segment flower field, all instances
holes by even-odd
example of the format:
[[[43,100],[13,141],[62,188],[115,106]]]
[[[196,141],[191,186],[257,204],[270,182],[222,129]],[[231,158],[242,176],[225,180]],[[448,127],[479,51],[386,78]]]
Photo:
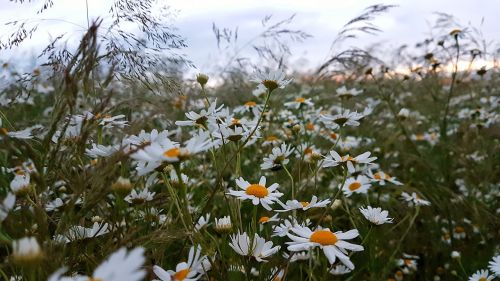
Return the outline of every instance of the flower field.
[[[167,84],[156,84],[155,94],[139,80],[118,78],[115,68],[101,64],[101,50],[92,26],[72,55],[27,74],[19,74],[13,65],[3,64],[0,75],[4,80],[0,101],[0,280],[69,280],[94,281],[185,280],[470,280],[475,281],[500,280],[500,197],[499,115],[500,70],[496,67],[458,70],[459,61],[474,61],[479,55],[462,30],[447,32],[414,55],[413,62],[422,65],[402,73],[387,65],[373,62],[354,69],[343,68],[334,76],[287,71],[285,67],[259,67],[216,78],[203,74],[177,79],[176,92]]]

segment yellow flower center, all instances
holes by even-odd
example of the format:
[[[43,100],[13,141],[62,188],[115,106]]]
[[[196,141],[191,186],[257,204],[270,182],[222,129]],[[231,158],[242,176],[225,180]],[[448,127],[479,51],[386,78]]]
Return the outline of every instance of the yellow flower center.
[[[0,127],[0,135],[7,135],[8,134],[8,130],[7,129],[2,127],[1,129]]]
[[[404,264],[406,265],[410,265],[412,262],[412,260],[408,259],[404,259]]]
[[[336,133],[331,133],[330,136],[332,139],[336,140],[338,136],[337,135]]]
[[[256,106],[256,102],[253,101],[249,101],[247,102],[243,105],[250,107]]]
[[[464,233],[465,231],[466,230],[462,227],[460,226],[456,226],[458,227],[455,227],[455,232],[458,233]]]
[[[272,91],[279,87],[279,86],[277,82],[278,81],[272,80],[263,80],[262,83],[268,90]]]
[[[336,235],[330,231],[328,230],[318,230],[314,232],[313,232],[309,240],[312,242],[318,243],[324,246],[329,245],[334,245],[338,240]]]
[[[252,184],[246,188],[246,194],[256,196],[254,197],[262,198],[266,197],[269,193],[268,189],[264,186],[259,184]]]
[[[346,156],[341,157],[342,161],[345,161],[343,162],[347,161],[356,162],[355,158],[351,157],[353,156],[346,155]]]
[[[264,216],[259,219],[259,223],[264,223],[268,222],[270,218],[266,216]]]
[[[313,152],[312,148],[307,148],[305,149],[304,150],[304,154],[307,154],[305,155],[310,154]]]
[[[300,98],[296,98],[295,101],[295,102],[300,103],[304,103],[305,102],[305,98],[299,97]]]
[[[268,136],[266,139],[266,141],[275,141],[279,139],[275,136]]]
[[[89,278],[88,281],[105,281],[103,279],[97,278]]]
[[[374,178],[378,180],[382,179],[381,178],[380,172],[379,174],[378,172],[374,174]]]
[[[360,188],[361,187],[361,183],[357,182],[352,182],[354,183],[351,183],[348,187],[350,191],[354,191]]]
[[[314,130],[314,128],[315,128],[313,123],[309,123],[306,125],[306,129],[312,131],[310,130]]]
[[[182,270],[175,273],[173,277],[175,281],[176,280],[181,281],[185,279],[190,271],[190,269],[188,268],[183,270]]]
[[[179,156],[180,154],[180,149],[178,148],[174,148],[170,149],[164,152],[163,154],[165,157],[174,158]]]
[[[487,281],[487,278],[483,277],[478,280],[479,281]]]
[[[301,201],[300,204],[304,207],[306,207],[310,205],[310,203],[305,201]]]

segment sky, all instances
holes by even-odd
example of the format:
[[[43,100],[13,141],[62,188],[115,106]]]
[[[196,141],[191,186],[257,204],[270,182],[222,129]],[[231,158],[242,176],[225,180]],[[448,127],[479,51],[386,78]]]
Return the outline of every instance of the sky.
[[[383,42],[387,48],[396,47],[405,43],[411,44],[424,38],[429,35],[430,28],[436,17],[434,12],[444,12],[456,16],[463,25],[471,24],[476,27],[480,26],[485,38],[497,41],[500,36],[500,21],[497,14],[500,9],[500,0],[494,0],[341,0],[224,0],[156,0],[168,4],[177,13],[171,23],[178,28],[178,33],[186,39],[189,47],[182,51],[194,64],[198,70],[208,69],[221,57],[221,53],[217,48],[216,41],[212,31],[212,24],[233,29],[238,26],[239,34],[239,42],[243,43],[262,31],[260,22],[267,15],[272,15],[275,20],[282,19],[297,14],[289,28],[302,30],[314,36],[304,42],[290,44],[293,54],[292,60],[306,67],[314,67],[320,64],[328,54],[331,43],[339,30],[347,21],[360,14],[366,6],[380,3],[398,5],[373,22],[384,31],[376,36],[364,35],[350,45],[367,46],[374,43]],[[51,36],[54,37],[62,33],[68,33],[74,40],[87,25],[86,0],[54,0],[54,6],[39,16],[36,12],[45,0],[36,0],[22,5],[8,0],[0,0],[0,38],[4,39],[9,29],[4,25],[7,21],[27,19],[42,23],[32,39],[25,43],[18,49],[0,52],[0,60],[6,61],[33,56],[38,53]],[[88,0],[89,18],[106,17],[112,0]]]

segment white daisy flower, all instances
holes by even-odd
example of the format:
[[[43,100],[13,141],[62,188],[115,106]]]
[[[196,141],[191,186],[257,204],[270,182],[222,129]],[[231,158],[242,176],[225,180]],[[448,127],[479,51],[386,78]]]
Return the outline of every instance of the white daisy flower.
[[[195,229],[198,230],[198,231],[209,223],[211,214],[209,213],[208,213],[204,215],[206,216],[201,216],[195,226]]]
[[[261,224],[265,224],[271,222],[278,222],[281,220],[278,218],[278,214],[276,214],[271,217],[265,216],[260,217],[258,221]]]
[[[301,209],[301,210],[305,211],[312,208],[322,208],[328,206],[331,202],[331,200],[329,199],[318,201],[318,198],[314,195],[309,203],[308,201],[288,200],[283,206],[284,210],[275,210],[278,212],[285,212],[293,210]]]
[[[278,88],[283,88],[287,85],[293,80],[291,79],[285,79],[285,73],[280,70],[275,70],[277,71],[271,71],[267,73],[266,73],[259,71],[255,72],[252,81],[259,83],[260,83],[266,87],[269,91],[272,91]]]
[[[257,234],[256,233],[252,241],[250,241],[250,238],[245,231],[243,234],[239,233],[231,236],[231,243],[228,245],[232,248],[240,255],[245,256],[252,256],[259,262],[268,262],[264,259],[279,251],[280,246],[273,247],[273,241],[266,241]]]
[[[288,260],[292,263],[298,261],[309,260],[312,256],[310,251],[306,251],[302,252],[295,252],[291,255],[290,256],[287,252],[283,253],[283,257],[287,260]]]
[[[367,206],[366,208],[363,207],[359,208],[360,211],[366,219],[374,224],[379,225],[386,223],[392,223],[393,219],[392,218],[388,218],[388,211],[386,210],[382,210],[380,207],[376,208],[372,208],[371,206]]]
[[[288,158],[292,153],[294,149],[287,145],[283,143],[281,146],[273,148],[271,154],[267,155],[269,156],[264,157],[263,162],[261,165],[261,169],[264,170],[270,170],[275,171],[280,169],[285,165],[289,163],[289,159]]]
[[[491,261],[489,263],[488,267],[493,273],[499,277],[500,277],[500,255],[496,255],[498,256],[493,257]]]
[[[378,183],[381,185],[385,185],[387,181],[388,182],[389,182],[396,185],[402,185],[402,183],[395,179],[397,178],[393,177],[386,173],[381,171],[374,173],[370,170],[368,170],[368,176],[373,182],[377,182]]]
[[[418,195],[414,192],[411,195],[405,192],[404,191],[401,195],[403,200],[407,202],[409,207],[416,206],[427,206],[432,204],[428,201],[423,199]]]
[[[314,105],[311,98],[307,98],[299,97],[293,101],[284,103],[285,106],[293,108],[298,109],[303,105],[312,106]]]
[[[333,233],[328,228],[324,229],[320,229],[313,231],[307,227],[299,226],[295,226],[290,230],[297,235],[295,235],[290,233],[286,235],[293,241],[291,242],[287,242],[289,251],[301,251],[308,250],[312,248],[319,247],[322,249],[330,264],[334,264],[337,258],[350,269],[354,269],[354,265],[349,259],[347,250],[356,251],[362,251],[364,250],[363,246],[357,245],[343,241],[352,239],[358,236],[359,232],[355,229],[345,232],[340,231]]]
[[[230,190],[227,194],[237,197],[241,200],[252,200],[253,205],[257,205],[261,204],[266,210],[271,210],[273,209],[269,206],[280,200],[278,198],[284,194],[276,191],[280,184],[275,183],[268,187],[266,187],[266,177],[262,176],[257,184],[251,184],[247,181],[242,178],[236,179],[236,184],[242,189],[244,189],[240,191]]]
[[[125,201],[132,204],[143,204],[141,203],[152,201],[156,193],[155,192],[151,192],[146,188],[138,192],[134,189],[124,198]]]
[[[339,114],[333,115],[321,114],[320,117],[321,121],[331,129],[335,129],[340,127],[349,126],[359,126],[360,124],[359,120],[363,118],[365,115],[355,112],[350,112],[349,110],[345,110],[345,111]]]
[[[369,179],[365,176],[363,175],[359,175],[355,178],[351,177],[347,179],[342,187],[342,189],[346,197],[349,197],[354,193],[362,194],[367,193],[368,190],[371,186]]]
[[[346,265],[338,264],[329,271],[332,275],[343,275],[351,272],[352,270],[345,266]]]
[[[56,210],[65,205],[64,201],[60,198],[56,198],[56,199],[45,204],[45,210],[49,212]]]
[[[352,175],[356,170],[353,164],[369,164],[378,158],[376,157],[370,157],[371,153],[370,152],[366,152],[355,157],[353,157],[348,154],[344,156],[340,156],[335,150],[330,151],[330,155],[326,156],[324,161],[322,167],[334,167],[340,165],[346,165],[348,170]]]
[[[488,270],[479,270],[471,276],[469,277],[468,281],[490,281],[494,279],[494,276],[489,274]]]
[[[213,115],[224,107],[224,105],[219,106],[221,107],[216,108],[216,101],[215,101],[206,109],[202,109],[199,114],[193,111],[192,111],[185,113],[186,117],[190,120],[182,121],[177,121],[174,123],[178,126],[199,126],[205,128],[206,128],[208,119],[212,117]]]
[[[267,136],[262,144],[264,146],[274,146],[279,145],[282,141],[277,137],[273,135],[269,135],[271,136]]]
[[[350,98],[354,96],[356,96],[363,92],[363,90],[357,90],[356,88],[348,89],[347,90],[346,86],[342,86],[342,87],[336,89],[337,96],[341,98]]]
[[[143,248],[136,248],[128,252],[125,248],[121,248],[110,256],[110,257],[99,265],[91,276],[86,276],[78,275],[70,277],[64,277],[60,276],[65,272],[65,269],[61,269],[57,271],[49,277],[48,281],[81,281],[94,280],[117,281],[140,281],[145,277],[146,273],[142,268],[142,266],[145,260]]]
[[[174,162],[178,162],[194,154],[210,149],[212,145],[209,137],[209,133],[201,131],[199,133],[194,135],[182,146],[171,141],[166,141],[165,143],[161,144],[155,142],[132,154],[131,158],[139,161],[138,165],[136,169],[142,171],[141,175],[148,171],[152,171],[161,165],[164,161],[172,163]]]
[[[187,263],[183,262],[177,264],[175,271],[171,270],[167,271],[160,267],[156,265],[153,267],[153,271],[156,275],[162,281],[169,281],[173,280],[182,281],[194,281],[200,279],[205,273],[211,269],[211,265],[209,260],[207,256],[201,256],[201,247],[197,245],[197,248],[191,247],[189,252],[188,259]]]
[[[10,183],[10,188],[13,193],[17,195],[18,194],[22,194],[28,191],[30,187],[30,175],[28,174],[16,174],[14,178]]]
[[[38,242],[37,242],[36,238],[32,237],[25,237],[20,239],[12,241],[12,257],[14,261],[21,263],[30,263],[34,262],[39,261],[43,258],[43,253]]]
[[[88,149],[86,149],[85,153],[90,157],[96,159],[94,158],[103,157],[107,157],[118,151],[121,148],[117,145],[113,145],[109,146],[97,144],[92,144],[92,148]]]
[[[69,228],[65,235],[58,235],[54,236],[54,240],[58,242],[65,243],[69,243],[75,241],[89,238],[93,238],[109,233],[108,229],[109,225],[106,223],[101,223],[95,222],[92,227],[93,228],[88,228],[80,226],[73,226]]]
[[[230,232],[232,228],[232,224],[230,216],[225,216],[219,219],[217,218],[215,218],[215,225],[214,229],[218,232],[222,233],[226,232]]]

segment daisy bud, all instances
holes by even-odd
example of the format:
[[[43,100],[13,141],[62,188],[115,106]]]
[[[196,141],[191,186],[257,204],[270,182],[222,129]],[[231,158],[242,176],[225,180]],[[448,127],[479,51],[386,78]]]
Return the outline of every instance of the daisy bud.
[[[461,255],[460,252],[456,251],[452,251],[451,253],[451,257],[454,259],[460,259]]]
[[[121,177],[120,176],[116,182],[112,184],[111,189],[119,195],[121,196],[125,196],[128,194],[129,194],[132,189],[132,185],[129,179]]]
[[[98,222],[98,223],[103,221],[103,219],[99,216],[93,216],[91,219],[91,220],[93,223]]]
[[[27,266],[36,265],[42,261],[43,257],[43,253],[37,241],[34,237],[25,237],[18,240],[13,241],[12,244],[13,251],[12,256],[13,261],[18,264]]]
[[[229,216],[226,216],[219,219],[215,218],[215,230],[219,233],[227,233],[231,232],[232,228],[232,225],[231,220]]]
[[[206,74],[200,74],[202,73],[198,74],[196,78],[198,83],[203,87],[204,87],[204,85],[208,82],[209,78]]]

